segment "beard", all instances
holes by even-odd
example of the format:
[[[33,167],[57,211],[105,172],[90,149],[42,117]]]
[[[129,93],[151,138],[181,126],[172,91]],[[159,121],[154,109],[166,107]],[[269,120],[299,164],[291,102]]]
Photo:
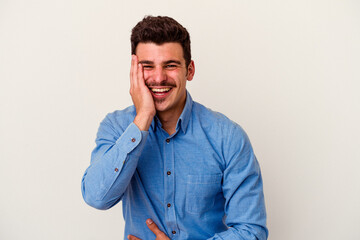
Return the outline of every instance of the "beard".
[[[159,104],[163,103],[166,99],[165,98],[163,99],[154,99],[153,97],[154,102]]]

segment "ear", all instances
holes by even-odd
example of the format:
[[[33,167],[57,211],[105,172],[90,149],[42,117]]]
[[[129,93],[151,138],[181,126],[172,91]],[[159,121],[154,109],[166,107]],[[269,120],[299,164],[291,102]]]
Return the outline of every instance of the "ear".
[[[195,67],[194,62],[192,59],[189,65],[188,64],[187,75],[187,80],[190,81],[192,80],[195,73]]]

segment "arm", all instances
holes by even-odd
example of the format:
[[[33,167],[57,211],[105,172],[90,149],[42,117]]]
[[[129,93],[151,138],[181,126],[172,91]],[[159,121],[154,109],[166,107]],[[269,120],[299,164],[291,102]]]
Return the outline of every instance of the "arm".
[[[108,115],[100,125],[97,136],[96,142],[96,146],[91,155],[91,163],[85,172],[82,181],[82,192],[85,202],[91,206],[100,209],[107,209],[111,207],[121,200],[121,198],[135,171],[139,157],[145,144],[148,132],[141,132],[134,123],[131,123],[124,132],[122,132],[120,137],[118,137],[119,134],[113,129],[110,123],[111,115]]]
[[[152,97],[144,82],[142,66],[138,64],[137,57],[133,55],[130,76],[130,93],[137,112],[133,123],[123,129],[120,127],[114,128],[115,120],[113,116],[109,114],[100,125],[96,141],[97,146],[92,153],[91,162],[82,179],[82,194],[85,202],[94,207],[100,209],[108,209],[120,201],[136,169],[138,160],[145,144],[148,133],[148,129],[155,114],[155,109]]]
[[[245,132],[240,127],[233,129],[230,140],[226,145],[230,148],[226,157],[227,166],[224,172],[223,185],[223,192],[226,200],[225,204],[226,224],[230,228],[226,231],[216,234],[208,240],[256,240],[263,240],[267,239],[268,233],[266,226],[266,213],[264,200],[262,179],[259,165],[255,156],[249,140]]]

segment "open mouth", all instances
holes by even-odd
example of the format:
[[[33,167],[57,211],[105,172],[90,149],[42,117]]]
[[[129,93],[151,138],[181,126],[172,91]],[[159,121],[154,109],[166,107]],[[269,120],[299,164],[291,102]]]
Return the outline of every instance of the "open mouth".
[[[153,95],[157,97],[161,97],[165,96],[170,92],[172,88],[170,87],[167,87],[163,88],[150,88],[151,91]]]

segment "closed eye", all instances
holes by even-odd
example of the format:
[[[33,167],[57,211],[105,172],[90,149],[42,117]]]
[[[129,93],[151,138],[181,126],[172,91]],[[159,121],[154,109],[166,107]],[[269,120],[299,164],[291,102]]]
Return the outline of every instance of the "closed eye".
[[[150,65],[143,65],[143,68],[146,69],[152,69],[154,67]]]
[[[165,66],[167,67],[165,68],[176,68],[178,66],[174,64],[169,64]]]

